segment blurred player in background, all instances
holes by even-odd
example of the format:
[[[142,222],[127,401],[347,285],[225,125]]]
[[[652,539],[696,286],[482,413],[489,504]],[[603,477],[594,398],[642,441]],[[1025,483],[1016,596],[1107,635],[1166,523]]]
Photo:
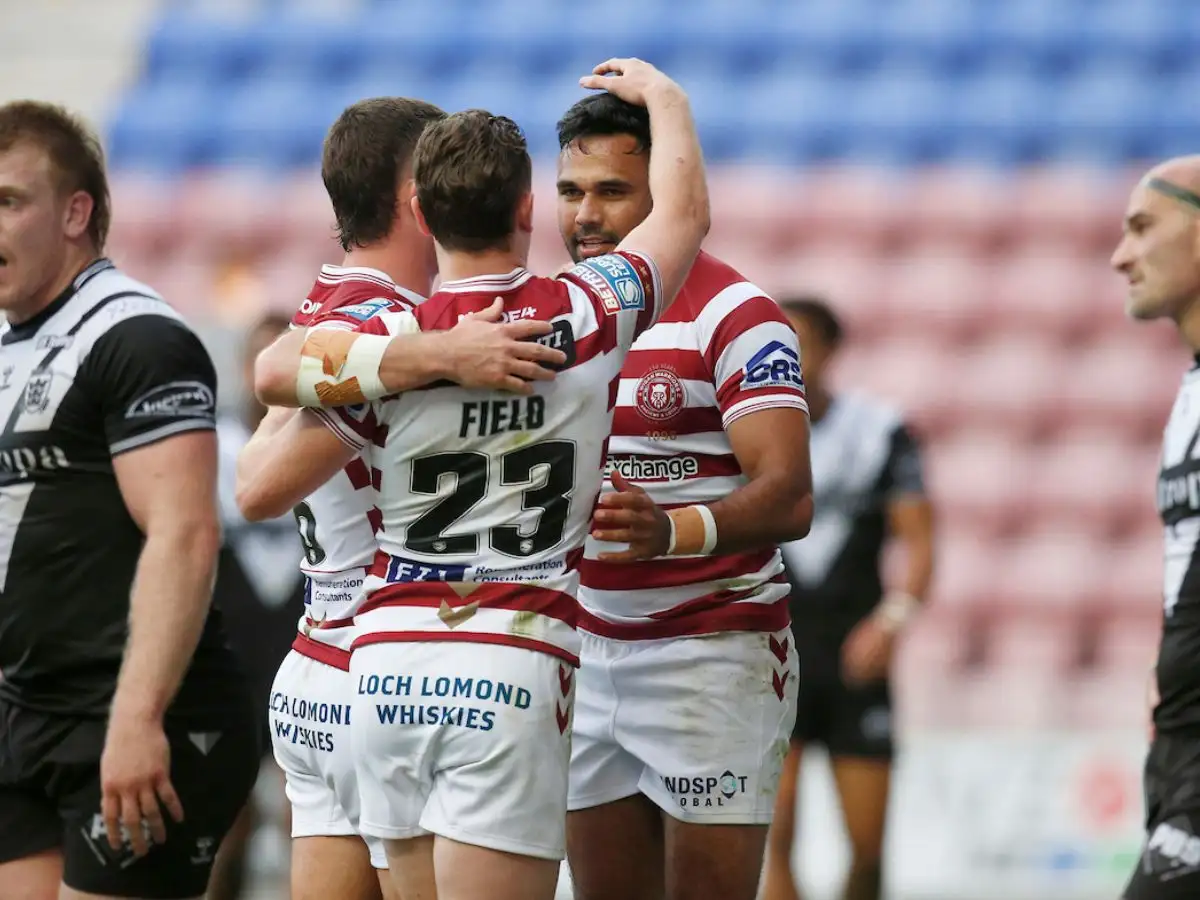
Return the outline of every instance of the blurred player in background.
[[[1124,900],[1181,900],[1200,896],[1200,562],[1200,493],[1195,489],[1200,478],[1200,160],[1200,156],[1172,159],[1150,170],[1132,192],[1124,223],[1124,235],[1112,257],[1112,266],[1128,280],[1127,313],[1136,320],[1171,319],[1196,361],[1184,378],[1165,429],[1157,491],[1158,506],[1165,528],[1163,631],[1155,671],[1151,672],[1149,687],[1153,737],[1145,768],[1146,840],[1140,860],[1123,895]]]
[[[827,369],[844,336],[841,324],[829,306],[818,298],[793,298],[781,304],[800,337],[812,424],[811,449],[816,512],[808,538],[782,546],[792,586],[792,626],[800,659],[800,693],[797,718],[772,827],[764,897],[768,900],[798,900],[791,864],[800,763],[805,745],[820,743],[828,750],[852,852],[851,868],[842,895],[845,900],[881,900],[882,854],[893,751],[893,712],[889,676],[897,634],[920,608],[933,574],[933,514],[925,491],[918,445],[898,412],[867,397],[832,392]],[[881,568],[884,543],[894,538],[903,549],[905,568],[898,587],[885,593]]]
[[[269,732],[268,703],[275,674],[296,635],[296,620],[304,614],[305,580],[294,564],[299,544],[296,534],[296,520],[290,515],[262,522],[248,523],[238,510],[235,497],[237,457],[261,421],[267,409],[253,395],[253,368],[258,354],[289,327],[289,316],[267,313],[248,332],[243,350],[243,394],[241,402],[232,410],[217,417],[219,461],[218,490],[224,539],[219,557],[214,598],[223,611],[231,643],[248,674],[256,712],[260,714],[264,757],[268,758],[262,775],[282,783],[282,774],[269,755],[272,747]],[[249,842],[263,820],[253,795],[220,847],[209,886],[208,900],[235,900],[245,895]]]
[[[701,251],[676,301],[660,322],[637,340],[622,369],[607,464],[608,478],[581,566],[581,657],[572,755],[568,847],[576,898],[587,900],[718,897],[724,900],[753,900],[762,870],[763,852],[782,760],[795,713],[797,660],[788,629],[788,589],[776,543],[805,535],[812,515],[807,410],[796,337],[774,301],[735,270]],[[560,230],[574,261],[602,258],[643,223],[662,199],[650,175],[660,154],[673,152],[657,143],[645,110],[603,93],[577,102],[559,122],[558,214]]]
[[[429,330],[445,329],[500,299],[508,317],[552,320],[554,331],[545,338],[562,351],[555,380],[534,385],[526,398],[471,391],[441,382],[396,400],[321,414],[329,432],[308,417],[290,422],[257,478],[265,483],[304,467],[318,481],[367,442],[380,446],[380,554],[367,582],[368,598],[356,614],[354,740],[363,805],[363,830],[386,838],[393,879],[403,897],[434,897],[444,900],[550,900],[563,856],[574,668],[578,663],[576,569],[600,482],[621,363],[634,339],[653,324],[682,284],[708,228],[708,204],[702,160],[686,94],[661,72],[638,60],[610,60],[581,82],[645,105],[661,152],[648,173],[658,201],[652,213],[608,253],[575,266],[555,279],[537,278],[525,269],[532,222],[531,165],[524,138],[512,121],[473,109],[429,126],[416,148],[417,211],[437,242],[442,286],[407,325]],[[384,313],[369,320],[341,352],[348,361],[363,341],[382,341],[404,318]],[[376,383],[376,374],[343,365],[339,383]],[[375,385],[381,396],[398,385]]]
[[[0,336],[0,672],[0,897],[27,900],[95,898],[196,898],[204,895],[219,844],[248,797],[259,770],[260,732],[244,677],[210,601],[221,532],[217,507],[216,375],[208,353],[179,315],[152,289],[123,275],[103,254],[109,222],[109,193],[99,141],[79,121],[57,106],[20,101],[0,107],[0,306],[6,317]]]

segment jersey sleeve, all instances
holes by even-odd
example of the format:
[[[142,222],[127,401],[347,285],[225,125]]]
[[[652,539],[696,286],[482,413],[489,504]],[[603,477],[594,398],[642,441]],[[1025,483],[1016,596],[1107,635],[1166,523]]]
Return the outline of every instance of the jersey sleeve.
[[[114,456],[184,432],[215,429],[217,378],[211,358],[198,337],[181,321],[162,315],[139,315],[117,323],[95,342],[81,368],[85,386],[99,399],[109,451]]]
[[[598,322],[604,323],[606,317],[617,317],[617,343],[627,350],[637,337],[657,322],[663,311],[664,300],[661,288],[661,279],[656,265],[648,256],[634,251],[618,251],[589,259],[576,264],[557,277],[581,288],[591,301]]]
[[[377,298],[352,305],[319,310],[308,322],[308,327],[347,330],[359,330],[365,323],[385,314],[393,315],[411,313],[414,308],[413,303],[397,298]]]
[[[798,339],[775,301],[748,283],[749,291],[733,292],[727,296],[745,298],[732,303],[722,303],[719,297],[705,306],[696,318],[705,361],[712,375],[724,428],[746,414],[773,408],[794,408],[808,411],[802,372]]]
[[[882,492],[889,500],[901,497],[922,497],[926,494],[923,473],[923,467],[919,445],[913,433],[901,422],[893,431],[890,438],[888,455],[881,484]]]

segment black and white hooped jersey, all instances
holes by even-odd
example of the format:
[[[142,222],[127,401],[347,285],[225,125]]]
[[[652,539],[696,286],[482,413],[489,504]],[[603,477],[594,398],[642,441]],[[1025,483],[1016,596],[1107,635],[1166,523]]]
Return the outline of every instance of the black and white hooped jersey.
[[[807,630],[838,633],[847,631],[876,606],[882,596],[881,555],[887,532],[887,505],[898,496],[923,496],[924,486],[919,448],[898,411],[865,397],[849,394],[836,396],[820,419],[812,422],[810,443],[815,511],[810,533],[804,539],[784,544],[781,549],[793,585],[792,620]]]
[[[102,259],[87,267],[51,305],[29,321],[0,329],[0,698],[20,706],[55,714],[104,715],[111,699],[126,640],[131,588],[143,543],[142,533],[129,514],[114,475],[113,458],[174,435],[215,428],[216,378],[212,362],[198,338],[160,296]],[[237,696],[242,686],[215,611],[211,612],[190,670],[172,708],[172,714],[205,714]]]
[[[1155,725],[1159,731],[1200,726],[1200,555],[1198,549],[1200,534],[1200,359],[1198,355],[1196,365],[1185,374],[1164,433],[1157,488],[1157,505],[1164,527],[1163,631],[1157,667],[1161,702],[1155,712]]]

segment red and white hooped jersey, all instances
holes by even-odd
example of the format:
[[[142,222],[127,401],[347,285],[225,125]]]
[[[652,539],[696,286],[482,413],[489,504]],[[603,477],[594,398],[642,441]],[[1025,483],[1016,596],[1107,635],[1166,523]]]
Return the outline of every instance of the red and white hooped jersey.
[[[348,670],[350,649],[354,636],[353,617],[362,594],[363,581],[377,549],[375,531],[379,522],[375,491],[380,474],[372,465],[369,448],[294,509],[305,554],[299,566],[306,577],[305,615],[301,618],[293,649],[327,664]],[[293,319],[292,326],[351,330],[379,313],[409,312],[425,299],[394,284],[386,274],[373,268],[323,266],[315,285]]]
[[[546,652],[577,666],[578,563],[600,486],[621,365],[633,341],[659,318],[663,304],[660,280],[653,262],[638,253],[618,252],[581,263],[555,279],[536,277],[525,270],[447,283],[413,313],[423,330],[449,329],[465,314],[485,309],[499,296],[509,319],[532,318],[552,321],[555,332],[539,340],[565,351],[568,361],[552,382],[537,382],[531,396],[465,389],[445,381],[372,404],[366,414],[347,409],[318,411],[326,423],[352,447],[369,446],[382,475],[378,493],[383,525],[376,537],[380,548],[366,583],[368,596],[357,611],[355,647],[378,642],[451,640],[501,644]],[[384,313],[359,326],[364,333],[391,333],[399,315]]]
[[[807,412],[797,338],[775,301],[729,266],[701,252],[677,299],[660,322],[637,339],[622,368],[607,465],[647,491],[656,503],[666,508],[715,502],[747,483],[724,430],[734,421],[763,409],[792,408]],[[776,631],[789,625],[788,588],[778,547],[727,555],[668,557],[628,563],[600,563],[598,553],[623,548],[587,538],[581,569],[580,627],[592,633],[621,640],[655,639],[727,631]],[[603,491],[614,490],[606,476]]]

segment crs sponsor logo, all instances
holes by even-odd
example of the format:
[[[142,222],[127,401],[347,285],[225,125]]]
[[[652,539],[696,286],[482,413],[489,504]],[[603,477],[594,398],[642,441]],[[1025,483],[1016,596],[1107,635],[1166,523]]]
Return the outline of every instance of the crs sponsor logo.
[[[649,371],[640,378],[635,388],[634,405],[641,416],[654,421],[666,421],[676,416],[686,406],[686,391],[682,381],[672,369],[665,367],[659,367]]]
[[[376,298],[362,303],[341,307],[336,310],[336,314],[346,316],[360,321],[364,321],[391,307],[391,301],[385,298]]]
[[[748,776],[738,775],[726,769],[720,776],[694,777],[680,777],[662,776],[663,787],[677,800],[681,808],[721,808],[732,802],[735,798],[747,792]]]
[[[650,274],[640,272],[631,261],[617,254],[607,254],[578,263],[566,272],[587,285],[601,300],[607,314],[615,315],[622,310],[640,310],[645,308],[646,296],[643,278]]]
[[[205,384],[195,381],[178,381],[158,386],[137,398],[128,408],[125,414],[126,419],[154,417],[177,417],[182,418],[213,417],[215,409],[215,399],[213,391]]]
[[[778,387],[784,386],[804,390],[804,385],[798,352],[779,341],[771,341],[758,351],[745,366],[742,384],[743,388]]]

